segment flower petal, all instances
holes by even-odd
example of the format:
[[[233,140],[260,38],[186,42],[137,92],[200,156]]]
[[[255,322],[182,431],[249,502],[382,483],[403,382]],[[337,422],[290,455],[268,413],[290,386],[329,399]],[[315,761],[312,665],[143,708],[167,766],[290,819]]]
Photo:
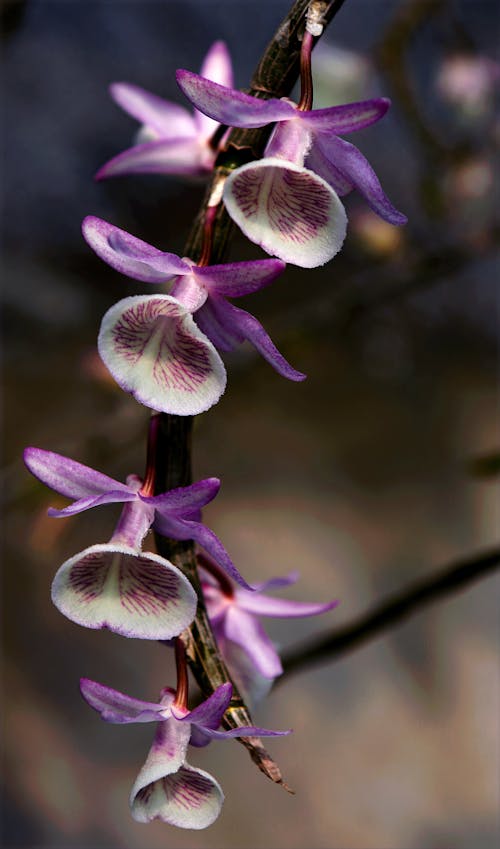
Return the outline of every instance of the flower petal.
[[[187,137],[195,135],[196,130],[192,116],[184,107],[167,101],[133,84],[122,82],[110,84],[109,91],[111,96],[116,103],[129,114],[135,118],[144,125],[152,129],[162,138]]]
[[[295,584],[298,580],[300,576],[299,571],[293,571],[288,574],[289,575],[273,578],[255,585],[255,590],[258,592],[263,592],[271,589],[275,589]]]
[[[273,282],[285,269],[285,263],[277,259],[269,259],[200,267],[193,268],[194,275],[211,291],[227,297],[239,297],[256,292]]]
[[[365,128],[380,120],[386,113],[390,105],[390,100],[386,98],[376,98],[370,100],[340,105],[332,107],[302,112],[300,117],[312,131],[317,132],[336,134],[345,134]]]
[[[180,487],[159,495],[150,497],[140,496],[141,500],[151,505],[159,512],[181,517],[187,513],[191,513],[198,510],[203,507],[215,498],[219,491],[221,482],[218,478],[208,478],[185,487]]]
[[[117,227],[105,221],[94,216],[87,216],[82,223],[83,236],[91,248],[96,252],[99,257],[116,270],[130,277],[149,283],[161,283],[178,274],[189,274],[191,270],[190,266],[174,254],[163,252]]]
[[[246,612],[234,604],[227,609],[224,625],[224,630],[226,638],[241,646],[251,659],[260,674],[267,678],[274,678],[280,675],[283,670],[279,656],[272,642],[256,618],[251,614]]]
[[[223,731],[219,731],[211,729],[199,728],[196,729],[201,738],[205,737],[209,743],[212,740],[223,740],[227,739],[251,736],[266,737],[286,736],[292,733],[292,729],[281,731],[276,731],[255,726],[247,726]],[[200,745],[199,741],[195,745]],[[201,739],[198,736],[198,741]]]
[[[100,496],[92,496],[79,499],[67,507],[61,509],[49,508],[48,512],[48,516],[58,518],[74,515],[100,505],[110,503],[119,503],[135,501],[137,497],[135,493],[119,490],[115,490],[106,493]]]
[[[175,705],[172,709],[172,716],[178,721],[199,725],[211,729],[217,729],[221,722],[223,716],[231,700],[233,689],[231,683],[228,682],[221,685],[206,699],[186,715],[177,715]]]
[[[236,568],[223,545],[214,532],[199,522],[157,514],[155,521],[155,529],[161,534],[179,540],[186,540],[191,539],[207,550],[214,559],[229,575],[236,583],[248,590],[253,590],[252,586],[248,584]]]
[[[175,773],[184,763],[189,742],[190,732],[189,724],[184,725],[173,720],[168,719],[158,723],[152,745],[147,758],[137,778],[131,793],[130,802],[131,806],[134,797],[139,791],[171,774]]]
[[[252,128],[261,127],[274,122],[288,119],[296,116],[296,109],[290,102],[277,99],[261,100],[231,88],[227,88],[186,70],[177,70],[176,75],[177,83],[185,95],[198,110],[218,122],[228,126]]]
[[[101,358],[119,385],[146,406],[155,410],[180,415],[195,415],[208,409],[216,403],[225,390],[226,374],[222,360],[210,341],[198,328],[189,312],[171,296],[137,296],[124,299],[110,308],[103,318],[98,340],[98,347]]]
[[[258,244],[269,253],[301,267],[315,267],[326,263],[341,249],[346,233],[347,218],[343,207],[335,192],[323,179],[306,169],[277,158],[266,158],[254,163],[249,163],[235,170],[226,180],[223,197],[229,214],[250,240]]]
[[[237,590],[237,601],[239,608],[253,614],[276,617],[289,618],[297,618],[318,615],[328,611],[337,606],[339,602],[336,600],[326,603],[310,603],[266,596],[260,593],[249,593]]]
[[[192,139],[183,137],[173,139],[145,140],[118,154],[102,166],[95,174],[95,179],[99,180],[128,173],[148,173],[198,177],[203,176],[212,170],[215,159],[215,152],[197,138]]]
[[[70,498],[81,498],[89,496],[102,495],[111,491],[119,491],[124,494],[132,492],[129,487],[89,467],[57,453],[33,447],[27,447],[24,452],[24,462],[31,473],[50,488],[59,493]]]
[[[254,316],[219,297],[211,297],[209,301],[212,314],[216,316],[219,324],[227,334],[232,333],[233,337],[248,340],[279,374],[293,381],[301,381],[305,379],[306,375],[294,369],[281,354],[275,346],[269,336],[260,323]],[[207,304],[199,312],[204,315]],[[196,320],[199,324],[199,314]]]
[[[196,611],[197,599],[191,584],[173,564],[155,554],[139,552],[124,545],[110,543],[91,546],[64,563],[57,572],[52,585],[52,599],[55,605],[66,617],[80,625],[94,629],[105,627],[114,632],[125,636],[147,639],[169,639],[176,636],[192,622]]]
[[[224,798],[221,787],[213,777],[203,770],[194,768],[185,763],[178,771],[141,788],[134,785],[131,798],[131,810],[133,818],[139,822],[148,822],[157,819],[178,827],[200,830],[207,827],[213,823],[219,815]]]
[[[221,41],[217,41],[212,46],[208,52],[203,63],[200,73],[201,77],[205,78],[221,85],[229,87],[233,87],[233,78],[232,65],[230,55],[226,45]],[[217,122],[209,118],[199,111],[195,109],[194,116],[200,138],[208,139],[213,134],[217,127]]]
[[[165,709],[164,705],[157,703],[153,703],[133,698],[121,692],[105,686],[87,678],[80,678],[80,690],[85,701],[95,710],[99,712],[104,721],[112,723],[138,723],[162,720]]]
[[[318,144],[313,144],[306,159],[306,167],[324,179],[336,192],[340,197],[344,196],[353,190],[354,186],[352,182],[346,178],[345,174],[338,170],[326,156]]]
[[[394,225],[404,225],[407,221],[406,216],[397,210],[387,198],[373,169],[361,152],[354,145],[336,137],[321,136],[317,141],[318,146],[330,161],[352,184],[363,196],[373,211],[385,220]]]

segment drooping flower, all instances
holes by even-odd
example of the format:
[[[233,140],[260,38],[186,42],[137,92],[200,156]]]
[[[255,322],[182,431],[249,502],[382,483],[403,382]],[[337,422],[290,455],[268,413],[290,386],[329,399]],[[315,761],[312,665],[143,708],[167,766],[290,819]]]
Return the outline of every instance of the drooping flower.
[[[211,117],[227,125],[251,128],[277,123],[262,160],[235,169],[226,182],[223,197],[229,213],[247,236],[269,252],[298,265],[309,267],[323,264],[340,250],[345,235],[346,217],[337,195],[344,195],[356,187],[376,213],[392,224],[404,224],[407,218],[394,207],[384,193],[372,168],[359,150],[338,136],[370,126],[384,115],[391,102],[382,98],[316,110],[301,110],[289,99],[262,100],[206,80],[188,71],[178,70],[176,79],[183,92],[196,107]]]
[[[339,602],[310,603],[267,596],[266,591],[292,585],[298,580],[298,573],[294,572],[287,576],[271,579],[254,587],[252,592],[234,586],[212,561],[200,554],[198,558],[204,599],[212,627],[221,653],[233,675],[244,691],[255,701],[265,691],[266,681],[271,682],[283,672],[281,661],[274,645],[265,632],[259,620],[261,616],[285,618],[295,618],[319,615],[334,608]]]
[[[95,174],[97,179],[132,173],[159,173],[190,176],[203,176],[212,170],[217,152],[208,144],[218,124],[197,110],[191,115],[183,107],[166,101],[137,86],[126,83],[113,83],[110,88],[111,95],[118,105],[142,123],[135,145],[111,159]],[[207,54],[201,69],[201,76],[227,86],[232,86],[232,70],[230,57],[226,45],[220,41],[214,43]]]
[[[99,350],[103,360],[117,381],[145,404],[144,397],[148,393],[148,407],[182,413],[186,406],[184,385],[172,389],[169,382],[162,379],[165,371],[182,368],[176,361],[179,350],[168,343],[177,331],[179,319],[176,311],[188,317],[207,346],[215,345],[220,351],[229,351],[244,340],[250,341],[279,374],[298,382],[306,376],[292,368],[279,352],[262,326],[254,316],[230,303],[227,298],[239,297],[255,292],[274,281],[286,267],[280,260],[261,260],[200,267],[190,259],[163,252],[103,220],[90,216],[83,221],[84,238],[96,253],[113,268],[135,279],[151,283],[172,283],[170,295],[142,296],[125,299],[112,307],[104,317],[99,338]],[[201,383],[193,392],[191,398],[206,397],[207,391]],[[190,373],[192,351],[187,351],[182,367]],[[168,315],[162,304],[168,304],[171,311]]]
[[[204,745],[210,741],[246,736],[286,736],[290,731],[277,731],[251,726],[223,731],[217,730],[231,699],[232,687],[230,683],[222,684],[210,696],[190,712],[172,688],[162,690],[160,702],[154,703],[138,700],[88,679],[81,679],[81,692],[88,704],[100,713],[103,720],[113,723],[158,722],[156,733],[150,752],[134,784],[130,798],[132,815],[138,822],[148,822],[155,819],[183,828],[200,829],[211,825],[219,815],[224,797],[221,787],[215,779],[205,771],[192,767],[186,760],[187,744]]]
[[[239,573],[221,542],[215,534],[201,523],[201,509],[216,497],[221,483],[216,477],[202,480],[189,486],[176,488],[160,495],[151,495],[148,488],[143,487],[141,479],[134,475],[129,476],[125,485],[91,468],[51,451],[30,447],[24,451],[24,461],[32,474],[57,492],[74,500],[73,504],[61,510],[51,508],[48,515],[64,518],[105,503],[133,502],[137,508],[137,518],[142,515],[145,527],[143,536],[152,525],[162,534],[177,540],[194,540],[209,552],[220,565],[236,582],[250,589],[248,584]]]

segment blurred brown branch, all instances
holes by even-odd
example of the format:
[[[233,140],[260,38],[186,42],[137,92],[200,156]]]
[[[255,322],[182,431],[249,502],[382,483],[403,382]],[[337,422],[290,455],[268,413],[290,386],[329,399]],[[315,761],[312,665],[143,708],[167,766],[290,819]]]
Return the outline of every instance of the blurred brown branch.
[[[304,670],[314,664],[331,662],[354,650],[366,642],[381,636],[413,614],[419,612],[429,605],[465,588],[474,581],[486,576],[500,566],[500,547],[448,566],[438,572],[416,582],[396,593],[367,613],[321,637],[291,649],[283,657],[284,675],[277,679],[276,684],[288,680],[290,675]]]

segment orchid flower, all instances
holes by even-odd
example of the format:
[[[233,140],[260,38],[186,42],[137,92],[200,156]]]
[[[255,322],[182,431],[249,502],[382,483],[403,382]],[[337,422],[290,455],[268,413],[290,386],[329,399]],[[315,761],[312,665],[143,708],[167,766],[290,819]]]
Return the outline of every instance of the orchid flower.
[[[212,561],[199,553],[200,574],[203,593],[208,614],[221,653],[231,671],[244,690],[256,699],[265,688],[265,679],[270,682],[284,671],[274,645],[265,632],[257,617],[263,616],[293,618],[319,615],[334,608],[339,602],[310,603],[271,597],[265,591],[292,585],[298,580],[298,573],[294,572],[286,576],[271,579],[254,587],[252,593],[234,586]]]
[[[255,292],[274,281],[284,270],[284,263],[277,259],[199,266],[190,259],[163,252],[99,218],[88,216],[83,223],[84,238],[101,259],[123,274],[148,283],[173,283],[169,295],[141,296],[124,299],[113,306],[104,317],[98,341],[100,356],[119,384],[143,403],[156,409],[180,414],[199,412],[211,406],[222,393],[225,370],[213,345],[222,351],[232,350],[237,343],[248,339],[278,373],[294,381],[304,380],[305,375],[293,369],[276,348],[267,333],[255,317],[230,303],[227,297],[238,297]],[[213,373],[209,362],[202,361],[202,349],[193,347],[195,342],[206,351],[212,350]]]
[[[112,84],[110,88],[111,95],[117,104],[142,123],[135,145],[111,159],[95,174],[98,180],[118,175],[134,173],[160,173],[190,176],[203,176],[211,171],[215,162],[216,152],[210,145],[210,140],[217,127],[216,123],[197,110],[191,115],[183,107],[166,101],[134,85],[122,82]],[[226,45],[219,40],[213,44],[206,56],[201,69],[201,76],[227,86],[232,86],[232,70],[230,57]]]
[[[214,499],[220,487],[220,481],[216,478],[208,478],[185,487],[180,487],[158,495],[150,495],[150,488],[134,475],[129,476],[125,485],[91,468],[51,451],[30,447],[24,451],[25,464],[33,475],[60,494],[76,500],[64,509],[49,508],[49,515],[55,517],[70,516],[105,503],[132,502],[136,508],[138,522],[141,516],[144,523],[144,534],[152,525],[161,534],[176,540],[194,540],[209,552],[225,571],[238,583],[247,588],[252,589],[239,573],[221,542],[215,534],[201,523],[201,508]],[[67,572],[79,564],[68,561],[65,565]]]
[[[338,136],[368,127],[383,117],[390,104],[387,99],[381,98],[316,110],[301,110],[289,99],[262,100],[207,80],[188,71],[179,70],[176,78],[182,91],[199,110],[226,125],[250,128],[277,123],[262,160],[235,169],[226,182],[223,196],[228,212],[248,237],[269,252],[303,267],[312,267],[323,264],[340,250],[345,235],[346,217],[337,195],[344,195],[356,188],[375,212],[390,223],[398,225],[406,223],[407,218],[390,203],[369,163],[356,147]]]
[[[158,721],[158,725],[151,749],[133,787],[130,798],[132,815],[138,822],[148,822],[156,818],[170,824],[185,828],[200,829],[212,824],[219,814],[224,797],[220,786],[211,775],[190,765],[185,758],[190,740],[193,745],[204,745],[215,739],[221,740],[245,736],[285,736],[291,731],[277,731],[251,726],[222,731],[217,730],[231,699],[233,686],[229,683],[222,684],[210,696],[190,712],[183,699],[170,688],[163,689],[159,703],[141,701],[85,678],[81,682],[81,692],[88,704],[100,713],[103,720],[113,723],[124,723]]]

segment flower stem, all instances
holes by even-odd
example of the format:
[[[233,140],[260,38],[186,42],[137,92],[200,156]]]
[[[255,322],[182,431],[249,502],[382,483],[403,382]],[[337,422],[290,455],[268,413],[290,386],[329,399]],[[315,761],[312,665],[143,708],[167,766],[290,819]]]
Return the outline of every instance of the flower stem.
[[[313,97],[313,86],[311,66],[311,57],[314,40],[313,35],[306,29],[303,37],[300,58],[300,75],[301,93],[298,105],[298,110],[303,111],[309,111],[312,109]]]
[[[160,418],[159,414],[155,413],[150,418],[148,433],[147,448],[146,469],[142,486],[140,490],[140,494],[147,497],[154,495],[156,474],[156,457],[158,438],[158,434],[160,423]]]
[[[177,680],[176,694],[174,704],[178,708],[186,710],[188,706],[188,679],[186,657],[185,647],[182,639],[176,638],[175,643],[175,652]]]

